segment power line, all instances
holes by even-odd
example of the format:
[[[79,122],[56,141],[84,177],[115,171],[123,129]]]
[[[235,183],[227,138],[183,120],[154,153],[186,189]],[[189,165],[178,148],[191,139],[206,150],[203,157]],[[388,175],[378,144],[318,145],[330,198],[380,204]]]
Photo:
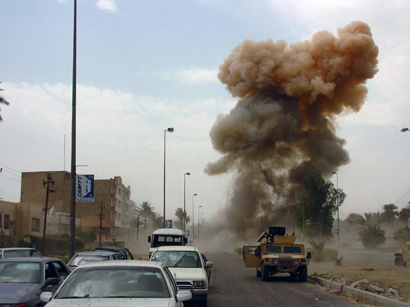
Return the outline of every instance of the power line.
[[[19,199],[15,197],[1,190],[0,189],[0,193],[2,193],[8,195],[8,196],[17,200]]]
[[[14,169],[2,163],[0,163],[0,165],[1,165],[19,174],[21,174],[21,172]]]
[[[9,177],[3,175],[4,173],[8,173],[6,174],[17,177],[20,179],[21,175],[21,172],[15,170],[11,168],[4,164],[0,163],[3,167],[0,168],[0,174],[1,174],[5,177],[9,179],[16,180]]]
[[[3,172],[0,172],[1,176],[5,178],[10,180],[17,181],[17,182],[21,180],[20,179],[16,179],[8,177],[3,174],[1,173]]]
[[[406,196],[410,191],[409,189],[407,192],[394,202],[394,205],[396,203]]]

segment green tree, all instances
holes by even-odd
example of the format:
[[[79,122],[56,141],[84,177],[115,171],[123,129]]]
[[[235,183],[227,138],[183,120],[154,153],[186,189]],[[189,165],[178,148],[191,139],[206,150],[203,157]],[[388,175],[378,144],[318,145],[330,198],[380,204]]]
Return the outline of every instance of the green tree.
[[[6,99],[1,96],[0,97],[0,104],[4,104],[8,106],[9,104],[9,103]],[[0,122],[4,121],[3,120],[0,114]],[[2,91],[5,89],[1,89],[0,87],[0,91]]]
[[[399,215],[397,206],[393,204],[387,204],[383,205],[383,211],[380,216],[380,221],[387,224],[391,224],[395,221],[397,216]]]
[[[372,248],[376,248],[378,247],[385,242],[386,238],[385,237],[385,231],[380,229],[375,225],[368,224],[360,231],[358,233],[359,237],[359,241],[361,241],[364,247],[369,249]]]
[[[407,223],[409,218],[410,218],[410,204],[400,210],[398,216],[399,219],[403,222]]]
[[[396,231],[394,233],[394,240],[398,241],[401,245],[405,243],[410,241],[410,228],[407,226],[403,228],[400,228]]]
[[[370,213],[364,213],[365,221],[365,225],[377,225],[378,223],[379,218],[379,214],[378,213],[374,213],[368,212]]]
[[[154,229],[162,228],[164,224],[164,220],[162,216],[158,213],[157,212],[153,212],[152,217],[151,217]]]
[[[296,224],[299,229],[304,228],[306,235],[310,238],[318,238],[325,239],[333,236],[332,231],[334,219],[333,216],[339,207],[343,202],[346,196],[342,189],[337,190],[331,182],[325,180],[316,172],[312,172],[304,177],[304,185],[306,192],[306,194],[300,197],[297,204],[290,209],[295,218]]]
[[[137,207],[137,213],[141,218],[143,222],[144,226],[144,230],[147,230],[147,223],[152,217],[154,208],[152,206],[149,202],[145,201]]]
[[[349,223],[352,226],[364,226],[366,225],[366,221],[364,217],[361,215],[357,213],[350,213],[346,219],[345,221]]]
[[[184,221],[185,219],[185,224],[187,224],[190,222],[190,218],[191,217],[187,216],[187,212],[182,209],[183,208],[177,208],[175,212],[175,215],[177,218],[175,222],[175,226],[179,229],[184,229]]]

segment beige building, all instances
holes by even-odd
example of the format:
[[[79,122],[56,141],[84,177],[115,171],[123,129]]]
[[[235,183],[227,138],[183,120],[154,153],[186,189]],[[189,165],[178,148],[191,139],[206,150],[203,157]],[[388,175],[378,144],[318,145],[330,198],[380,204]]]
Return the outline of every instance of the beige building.
[[[70,222],[71,184],[71,173],[63,171],[55,171],[53,172],[28,172],[22,173],[21,192],[21,203],[16,203],[0,201],[1,226],[0,231],[0,241],[8,242],[0,245],[4,246],[8,244],[14,245],[26,234],[37,236],[43,236],[44,216],[44,210],[46,205],[47,183],[47,176],[50,176],[49,193],[47,205],[47,225],[46,234],[68,233]],[[130,205],[130,186],[123,185],[121,177],[117,176],[113,178],[94,181],[94,202],[81,202],[76,204],[76,225],[84,229],[94,229],[98,237],[101,224],[103,241],[123,241],[128,240],[130,225],[131,210]],[[103,220],[99,222],[102,211]]]

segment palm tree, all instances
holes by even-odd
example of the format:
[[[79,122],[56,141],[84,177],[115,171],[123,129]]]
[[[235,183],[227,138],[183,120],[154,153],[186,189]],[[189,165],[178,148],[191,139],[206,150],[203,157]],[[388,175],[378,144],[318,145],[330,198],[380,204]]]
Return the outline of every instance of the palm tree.
[[[153,212],[151,217],[153,225],[153,226],[155,230],[162,227],[164,223],[163,218],[159,213],[155,212]]]
[[[0,104],[10,105],[8,104],[10,103],[1,96],[0,97]],[[0,114],[0,122],[4,121],[3,120]],[[2,91],[5,89],[1,89],[0,87],[0,91]]]
[[[147,220],[150,219],[153,213],[153,209],[154,209],[150,203],[146,201],[139,205],[139,206],[137,209],[138,215],[141,216],[144,222],[144,228],[146,231],[147,227]]]
[[[377,225],[378,221],[378,213],[374,213],[368,212],[370,213],[364,213],[365,221],[365,225]]]
[[[181,208],[177,208],[176,212],[175,210],[175,215],[177,218],[177,220],[175,222],[176,227],[180,229],[184,229],[184,221],[185,219],[185,224],[187,224],[190,222],[190,218],[191,217],[187,216],[187,212],[185,211]]]
[[[380,229],[375,225],[368,225],[365,227],[358,233],[359,237],[359,241],[362,241],[363,246],[366,248],[376,248],[378,247],[385,242],[386,238],[385,237],[385,231]]]
[[[394,222],[399,213],[397,212],[398,208],[396,205],[392,204],[387,204],[383,205],[383,211],[381,214],[381,218],[382,222],[384,222],[388,224],[390,224]]]

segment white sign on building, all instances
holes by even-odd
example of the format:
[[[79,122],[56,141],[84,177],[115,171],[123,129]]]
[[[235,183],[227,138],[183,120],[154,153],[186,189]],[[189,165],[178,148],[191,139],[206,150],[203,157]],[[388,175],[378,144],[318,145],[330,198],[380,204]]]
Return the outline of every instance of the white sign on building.
[[[76,182],[76,202],[94,202],[94,175],[77,175]]]

